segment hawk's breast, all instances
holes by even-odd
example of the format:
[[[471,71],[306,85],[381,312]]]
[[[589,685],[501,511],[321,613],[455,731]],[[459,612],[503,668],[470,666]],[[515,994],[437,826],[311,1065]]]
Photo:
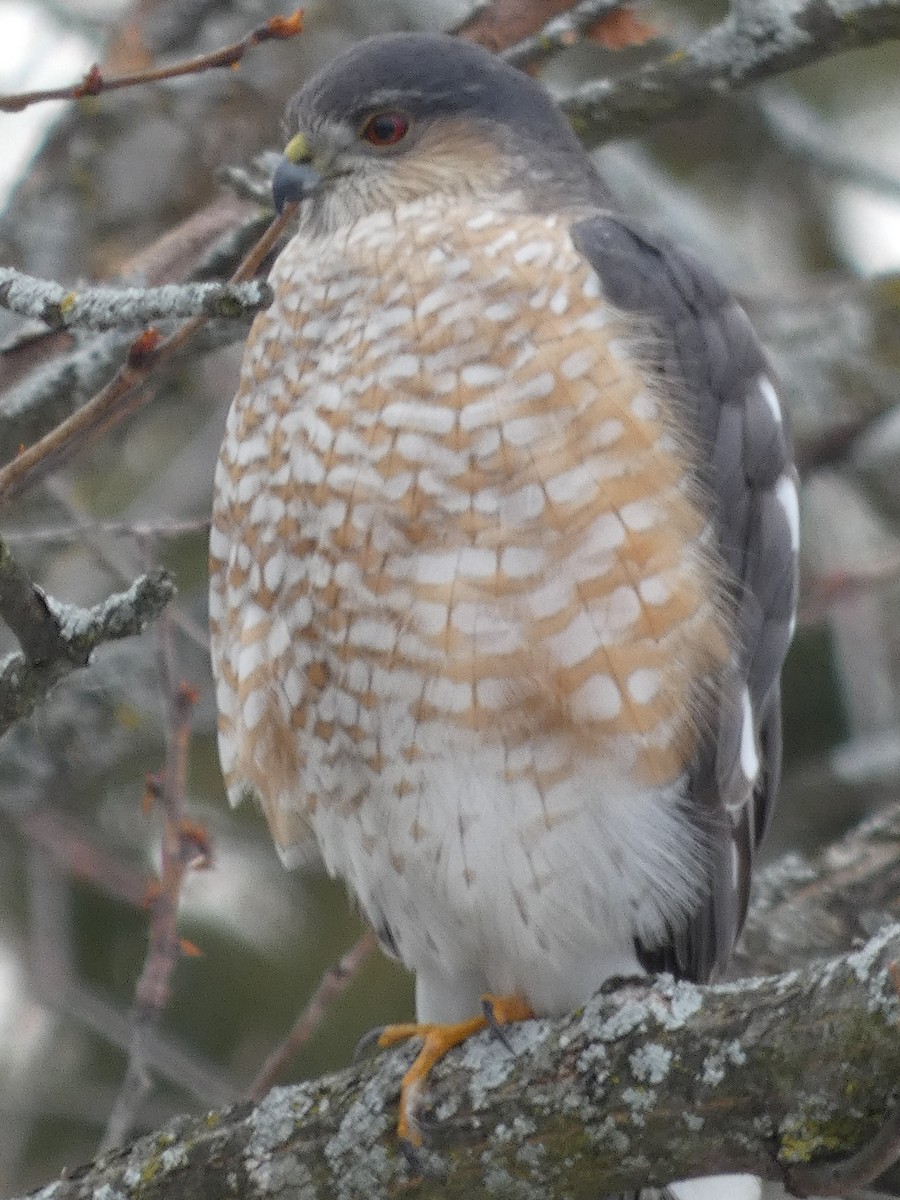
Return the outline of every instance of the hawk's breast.
[[[642,365],[638,331],[606,301],[561,218],[448,206],[446,200],[371,216],[322,240],[292,240],[273,269],[274,304],[253,326],[218,468],[212,538],[212,621],[223,765],[233,795],[247,785],[260,793],[277,841],[288,854],[303,825],[312,824],[332,868],[349,877],[363,901],[385,908],[378,872],[434,881],[434,849],[452,839],[464,890],[476,826],[493,794],[511,840],[524,840],[534,879],[561,869],[561,859],[534,869],[539,826],[549,831],[596,820],[603,807],[675,795],[702,716],[704,692],[726,655],[721,579],[704,545],[707,520],[696,492],[691,450],[678,436],[667,396]],[[663,892],[680,890],[648,855]],[[633,832],[622,849],[649,839]]]

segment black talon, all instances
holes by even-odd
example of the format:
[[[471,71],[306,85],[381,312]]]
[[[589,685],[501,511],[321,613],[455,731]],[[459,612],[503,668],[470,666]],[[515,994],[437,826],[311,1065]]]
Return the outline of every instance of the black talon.
[[[387,1027],[383,1025],[375,1027],[364,1033],[357,1043],[352,1056],[352,1062],[357,1063],[364,1054],[377,1044],[378,1040]]]
[[[424,1177],[426,1174],[424,1159],[415,1145],[408,1138],[398,1138],[398,1142],[400,1150],[406,1162],[408,1168],[411,1173],[418,1177]]]
[[[636,974],[622,975],[614,975],[606,979],[597,990],[598,995],[608,995],[626,987],[645,987],[651,982],[653,977],[646,974],[640,975]]]
[[[482,1010],[489,1030],[492,1036],[498,1040],[507,1048],[510,1053],[515,1053],[512,1044],[501,1026],[496,1019],[493,1002],[488,998],[482,999]]]

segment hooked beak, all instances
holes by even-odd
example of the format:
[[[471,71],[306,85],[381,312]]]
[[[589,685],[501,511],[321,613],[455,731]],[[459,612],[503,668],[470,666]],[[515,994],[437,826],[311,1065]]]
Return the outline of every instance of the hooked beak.
[[[323,176],[311,165],[313,156],[304,136],[299,133],[292,138],[284,149],[283,156],[275,171],[272,182],[273,197],[276,213],[280,214],[285,204],[303,199],[307,194],[321,182]]]

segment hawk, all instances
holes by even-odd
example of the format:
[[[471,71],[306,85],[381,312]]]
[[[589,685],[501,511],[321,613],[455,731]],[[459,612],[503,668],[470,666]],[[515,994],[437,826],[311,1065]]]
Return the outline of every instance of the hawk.
[[[779,785],[781,669],[794,626],[800,513],[788,431],[766,358],[743,310],[703,265],[619,210],[566,121],[539,84],[481,49],[444,36],[379,36],[354,45],[300,90],[288,106],[289,143],[274,181],[276,204],[299,199],[297,231],[272,268],[273,303],[251,330],[215,476],[210,605],[222,768],[231,800],[257,793],[283,861],[294,863],[312,834],[329,871],[345,880],[387,949],[415,973],[417,1025],[397,1029],[426,1037],[401,1096],[401,1134],[415,1142],[415,1093],[442,1050],[484,1023],[479,998],[491,994],[493,1020],[562,1013],[584,1002],[607,978],[658,969],[705,981],[726,961],[744,917],[753,860]]]

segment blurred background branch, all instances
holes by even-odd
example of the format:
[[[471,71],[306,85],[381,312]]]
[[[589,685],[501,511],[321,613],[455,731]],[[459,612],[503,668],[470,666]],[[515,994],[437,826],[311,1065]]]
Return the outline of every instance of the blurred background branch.
[[[591,80],[561,102],[581,138],[593,146],[611,136],[620,137],[672,117],[690,113],[734,91],[826,57],[900,36],[900,4],[895,0],[802,0],[787,5],[780,0],[732,0],[726,18],[684,45],[617,79]]]

